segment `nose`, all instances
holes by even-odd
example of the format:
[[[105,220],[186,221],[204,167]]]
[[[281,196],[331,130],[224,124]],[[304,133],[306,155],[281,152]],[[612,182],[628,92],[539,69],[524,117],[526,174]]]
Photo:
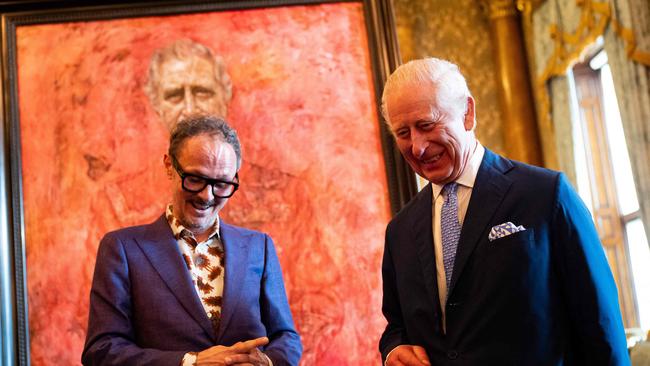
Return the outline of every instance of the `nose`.
[[[197,196],[200,197],[203,202],[211,202],[214,198],[212,186],[208,183],[205,188],[201,191],[196,193]]]
[[[190,115],[194,113],[196,105],[194,100],[194,96],[191,91],[189,87],[185,87],[184,93],[184,97],[183,104],[184,102],[183,111],[186,115]]]
[[[422,157],[425,153],[430,144],[425,135],[414,131],[412,131],[412,153],[414,157],[418,158]]]

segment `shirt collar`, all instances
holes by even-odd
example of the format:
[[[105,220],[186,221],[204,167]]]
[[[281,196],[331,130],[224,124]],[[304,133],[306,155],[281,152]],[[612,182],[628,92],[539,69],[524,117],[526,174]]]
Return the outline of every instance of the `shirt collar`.
[[[173,214],[172,206],[173,205],[169,204],[166,209],[165,215],[168,223],[171,229],[176,240],[184,239],[189,241],[191,243],[197,244],[194,234],[189,230],[184,227],[180,222]],[[220,221],[218,215],[212,227],[209,231],[208,239],[206,240],[210,240],[216,236],[218,240],[219,238]]]
[[[461,174],[456,180],[459,185],[464,186],[469,188],[473,188],[480,165],[482,161],[484,155],[485,149],[477,139],[476,142],[476,146],[473,151],[465,168]],[[433,197],[434,202],[439,195],[444,185],[438,185],[432,183]]]

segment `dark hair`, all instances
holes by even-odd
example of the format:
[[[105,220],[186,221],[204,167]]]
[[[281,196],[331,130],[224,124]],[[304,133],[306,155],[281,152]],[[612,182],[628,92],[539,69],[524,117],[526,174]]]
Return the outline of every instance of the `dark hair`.
[[[241,146],[236,131],[223,119],[211,116],[195,116],[181,121],[175,126],[170,135],[169,147],[168,152],[169,156],[176,158],[179,151],[184,141],[192,137],[205,134],[213,136],[217,136],[232,147],[236,154],[237,160],[237,169],[241,168]]]

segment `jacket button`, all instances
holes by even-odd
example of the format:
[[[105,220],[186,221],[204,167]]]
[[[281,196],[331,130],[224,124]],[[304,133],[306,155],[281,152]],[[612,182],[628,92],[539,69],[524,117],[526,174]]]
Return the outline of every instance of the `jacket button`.
[[[458,358],[458,352],[454,350],[451,350],[447,352],[447,356],[448,358],[453,360]]]

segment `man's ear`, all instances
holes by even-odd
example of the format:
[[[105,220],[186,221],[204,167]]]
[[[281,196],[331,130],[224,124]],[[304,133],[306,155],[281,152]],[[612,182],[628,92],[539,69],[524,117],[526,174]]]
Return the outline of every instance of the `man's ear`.
[[[173,178],[172,177],[173,171],[173,167],[171,161],[171,159],[168,154],[165,154],[163,158],[163,161],[166,172],[169,179]]]
[[[473,97],[468,95],[467,100],[467,105],[464,118],[464,126],[467,132],[468,131],[472,131],[475,127],[476,123],[475,106],[475,102]]]

